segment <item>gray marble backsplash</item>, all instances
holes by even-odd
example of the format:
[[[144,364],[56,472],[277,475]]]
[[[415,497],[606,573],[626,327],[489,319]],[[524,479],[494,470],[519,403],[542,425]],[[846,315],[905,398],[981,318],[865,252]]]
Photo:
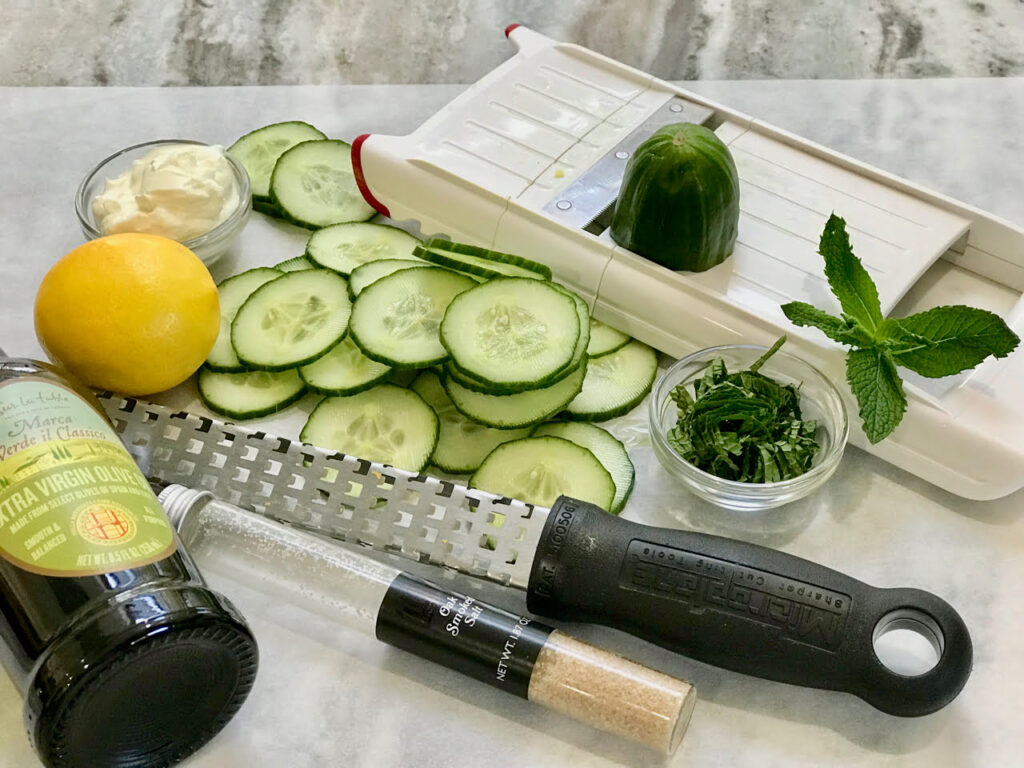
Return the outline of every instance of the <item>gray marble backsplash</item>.
[[[554,38],[576,42],[667,79],[854,78],[893,77],[986,77],[1024,74],[1024,0],[407,0],[0,0],[0,85],[204,85],[473,82],[510,55],[512,48],[501,33],[506,24],[518,21]]]

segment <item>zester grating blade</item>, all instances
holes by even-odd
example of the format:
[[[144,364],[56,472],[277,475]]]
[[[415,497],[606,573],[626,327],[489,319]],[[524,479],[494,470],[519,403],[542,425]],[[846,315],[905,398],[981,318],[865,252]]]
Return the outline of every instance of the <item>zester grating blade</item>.
[[[262,515],[333,538],[366,545],[419,561],[447,567],[504,584],[525,588],[548,510],[426,475],[419,475],[261,432],[130,398],[104,394],[99,400],[129,450],[149,480],[210,491],[216,497]]]

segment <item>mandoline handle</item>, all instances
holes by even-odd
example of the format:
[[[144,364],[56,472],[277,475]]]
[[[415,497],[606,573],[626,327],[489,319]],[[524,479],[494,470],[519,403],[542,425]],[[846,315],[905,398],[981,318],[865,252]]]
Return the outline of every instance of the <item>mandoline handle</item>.
[[[918,589],[879,589],[814,563],[772,549],[707,534],[645,526],[618,518],[593,505],[561,496],[548,515],[527,586],[529,611],[563,620],[591,622],[618,628],[703,662],[771,680],[852,693],[889,715],[916,716],[932,713],[949,703],[964,686],[972,668],[972,646],[968,630],[957,612],[942,599]],[[931,636],[941,652],[937,666],[922,675],[908,676],[888,670],[874,654],[874,637],[885,628],[910,625]]]

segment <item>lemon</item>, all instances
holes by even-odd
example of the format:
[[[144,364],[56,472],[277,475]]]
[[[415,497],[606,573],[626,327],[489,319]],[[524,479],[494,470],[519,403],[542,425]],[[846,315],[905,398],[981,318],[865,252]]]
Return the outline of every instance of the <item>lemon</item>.
[[[202,364],[218,335],[220,323],[217,287],[205,266],[191,250],[171,239],[149,234],[127,233],[97,238],[74,249],[57,262],[44,277],[36,294],[35,327],[38,339],[49,357],[91,386],[130,395],[146,395],[166,390],[184,381]]]

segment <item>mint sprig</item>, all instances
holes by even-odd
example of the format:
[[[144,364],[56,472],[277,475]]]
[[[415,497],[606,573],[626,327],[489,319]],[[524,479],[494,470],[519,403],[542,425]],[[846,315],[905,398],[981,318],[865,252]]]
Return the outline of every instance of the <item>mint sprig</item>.
[[[1017,348],[1020,339],[998,315],[986,310],[960,305],[936,307],[904,318],[886,319],[882,315],[876,286],[851,247],[844,220],[832,213],[820,238],[819,253],[824,257],[826,278],[842,309],[842,317],[836,317],[805,302],[789,302],[781,308],[793,324],[818,328],[831,339],[851,348],[847,356],[847,381],[857,400],[864,433],[873,444],[892,434],[902,418],[908,404],[897,366],[903,366],[924,376],[934,378],[952,375],[976,366],[990,355],[1001,359]]]

